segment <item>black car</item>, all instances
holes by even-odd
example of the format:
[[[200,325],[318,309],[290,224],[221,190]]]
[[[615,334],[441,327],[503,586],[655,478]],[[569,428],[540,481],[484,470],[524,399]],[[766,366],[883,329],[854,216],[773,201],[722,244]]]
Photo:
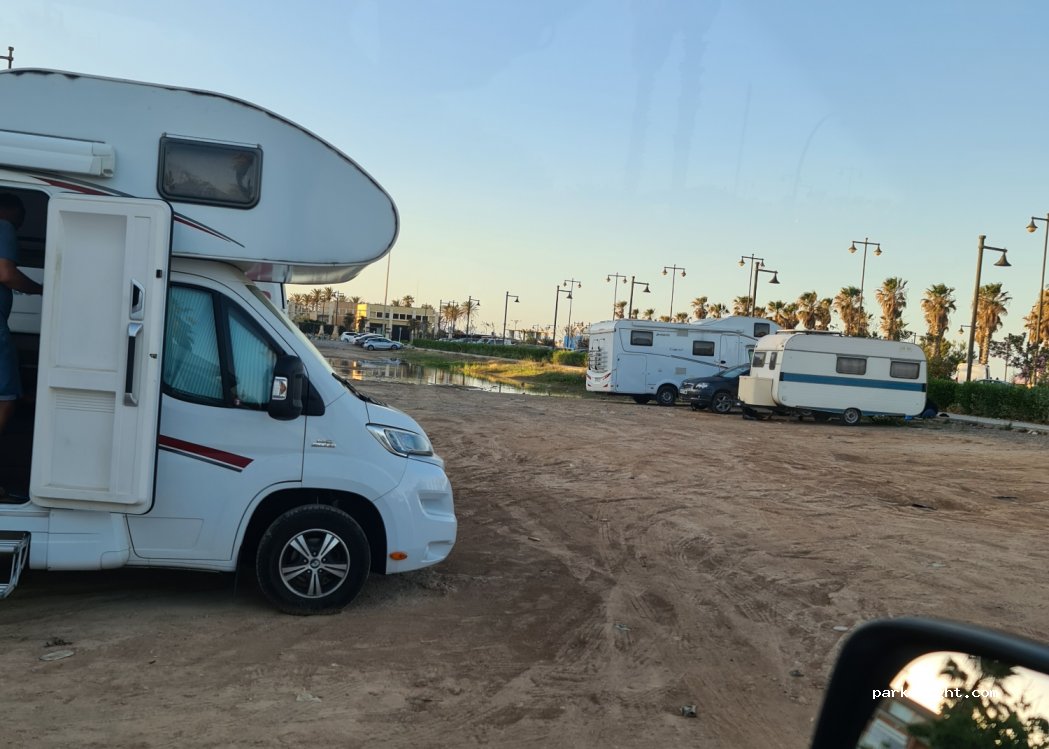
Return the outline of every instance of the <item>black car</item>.
[[[717,375],[687,379],[683,381],[680,393],[681,397],[687,400],[693,410],[707,408],[719,414],[729,413],[736,404],[738,396],[739,377],[750,374],[750,363],[722,371]]]

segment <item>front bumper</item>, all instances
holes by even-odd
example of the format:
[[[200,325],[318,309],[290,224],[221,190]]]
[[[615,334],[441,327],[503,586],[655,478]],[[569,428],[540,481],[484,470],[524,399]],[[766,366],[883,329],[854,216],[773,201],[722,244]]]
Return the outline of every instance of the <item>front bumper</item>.
[[[398,486],[381,499],[384,509],[383,516],[397,519],[394,523],[387,521],[387,548],[386,573],[404,572],[424,568],[443,561],[451,551],[457,537],[457,521],[454,511],[454,499],[451,485],[441,466],[426,460],[408,459],[406,472]],[[395,555],[404,554],[404,559],[391,558]]]

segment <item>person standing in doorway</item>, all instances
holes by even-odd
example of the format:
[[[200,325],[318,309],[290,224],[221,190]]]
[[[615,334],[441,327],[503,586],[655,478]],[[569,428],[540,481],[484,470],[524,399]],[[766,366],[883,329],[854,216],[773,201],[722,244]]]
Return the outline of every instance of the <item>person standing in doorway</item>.
[[[25,209],[20,199],[12,193],[0,193],[0,434],[2,434],[15,409],[16,401],[22,396],[22,390],[17,353],[9,328],[8,320],[12,307],[14,291],[30,294],[42,294],[43,287],[18,269],[18,248],[17,231],[25,218]]]

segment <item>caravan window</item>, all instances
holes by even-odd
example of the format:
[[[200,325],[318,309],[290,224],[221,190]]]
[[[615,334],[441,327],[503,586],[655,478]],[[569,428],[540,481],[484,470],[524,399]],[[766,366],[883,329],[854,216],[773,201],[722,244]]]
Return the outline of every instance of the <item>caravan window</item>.
[[[775,370],[778,356],[778,352],[775,351],[770,353],[769,360],[769,370]]]
[[[891,361],[890,366],[890,377],[905,379],[918,379],[920,372],[920,367],[919,363],[915,362]]]
[[[255,206],[259,202],[262,152],[260,148],[171,138],[164,136],[160,142],[158,181],[158,191],[162,197],[175,201],[215,205],[246,209]]]
[[[753,357],[751,365],[753,369],[763,368],[765,363],[765,352],[761,351],[756,351],[753,355]]]
[[[653,331],[645,331],[635,330],[631,332],[630,341],[631,345],[644,346],[653,346]]]
[[[768,335],[770,332],[770,326],[768,322],[759,322],[754,324],[754,337],[759,338]]]
[[[836,372],[842,374],[861,375],[865,375],[867,361],[865,358],[837,356]]]
[[[693,341],[692,348],[692,354],[695,356],[714,356],[715,352],[715,344],[711,341]]]

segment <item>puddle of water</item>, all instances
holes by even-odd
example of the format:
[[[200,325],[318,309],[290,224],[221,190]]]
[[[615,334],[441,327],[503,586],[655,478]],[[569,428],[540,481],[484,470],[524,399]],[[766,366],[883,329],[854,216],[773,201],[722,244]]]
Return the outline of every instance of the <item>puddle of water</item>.
[[[449,385],[467,387],[492,392],[511,394],[549,395],[544,389],[532,389],[490,381],[443,369],[420,365],[394,358],[381,359],[330,359],[331,366],[340,374],[351,380],[360,382],[379,381],[432,385]]]

